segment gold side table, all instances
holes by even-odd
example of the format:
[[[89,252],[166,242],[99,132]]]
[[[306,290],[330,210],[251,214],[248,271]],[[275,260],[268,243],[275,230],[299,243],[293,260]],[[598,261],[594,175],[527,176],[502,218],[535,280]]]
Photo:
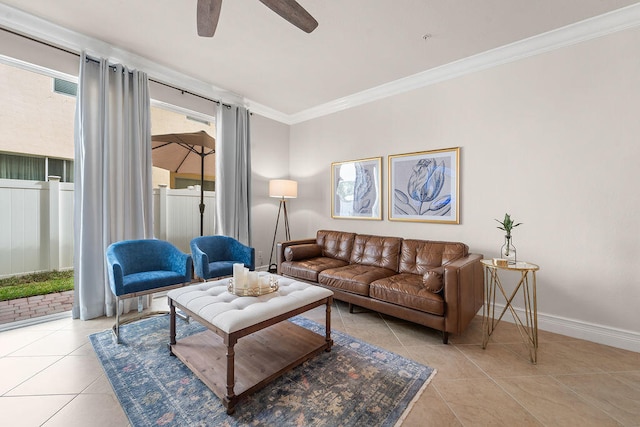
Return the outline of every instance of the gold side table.
[[[538,333],[536,287],[536,273],[539,269],[538,265],[526,262],[518,262],[514,265],[502,266],[495,265],[492,260],[481,260],[485,275],[485,303],[483,307],[483,341],[482,348],[486,349],[489,338],[508,309],[511,311],[515,323],[521,336],[529,348],[530,356],[532,364],[537,364]],[[503,286],[498,273],[500,271],[513,271],[521,273],[520,279],[509,296]],[[524,299],[524,322],[512,306],[512,302],[521,288]],[[507,302],[496,319],[495,310],[496,294],[499,289]]]

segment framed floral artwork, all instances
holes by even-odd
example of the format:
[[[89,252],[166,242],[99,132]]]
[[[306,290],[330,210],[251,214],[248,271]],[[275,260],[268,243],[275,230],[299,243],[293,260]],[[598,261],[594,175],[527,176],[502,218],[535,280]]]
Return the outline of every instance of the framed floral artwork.
[[[459,147],[446,149],[395,155],[389,156],[389,203],[388,214],[389,220],[445,223],[459,224]]]
[[[331,214],[332,218],[361,219],[382,220],[381,195],[382,173],[381,175],[382,157],[331,163],[331,183],[332,189]]]

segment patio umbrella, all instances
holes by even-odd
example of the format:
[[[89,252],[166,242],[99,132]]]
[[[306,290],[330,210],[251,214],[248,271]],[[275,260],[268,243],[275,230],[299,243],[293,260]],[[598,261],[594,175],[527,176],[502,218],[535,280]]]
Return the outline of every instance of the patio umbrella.
[[[200,235],[203,236],[203,221],[205,208],[204,199],[204,180],[205,168],[215,174],[215,160],[213,155],[215,152],[215,139],[209,135],[204,131],[190,133],[180,133],[157,135],[152,135],[152,162],[154,166],[177,173],[182,173],[199,174],[201,178],[200,193],[200,202],[199,206],[200,214]]]

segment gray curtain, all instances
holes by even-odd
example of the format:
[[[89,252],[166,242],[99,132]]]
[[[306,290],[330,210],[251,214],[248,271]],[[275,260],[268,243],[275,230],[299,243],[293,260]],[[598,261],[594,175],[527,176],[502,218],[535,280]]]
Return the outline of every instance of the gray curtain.
[[[218,109],[216,125],[217,129],[216,148],[216,233],[232,237],[247,245],[251,245],[251,217],[250,213],[251,191],[250,127],[250,114],[248,110],[242,107],[221,105]]]
[[[121,240],[153,237],[151,136],[150,127],[150,102],[147,77],[145,73],[130,70],[121,65],[109,65],[105,59],[90,59],[83,53],[81,58],[75,126],[74,257],[75,280],[73,317],[85,320],[105,315],[114,316],[115,300],[109,286],[105,262],[105,251],[110,243]]]

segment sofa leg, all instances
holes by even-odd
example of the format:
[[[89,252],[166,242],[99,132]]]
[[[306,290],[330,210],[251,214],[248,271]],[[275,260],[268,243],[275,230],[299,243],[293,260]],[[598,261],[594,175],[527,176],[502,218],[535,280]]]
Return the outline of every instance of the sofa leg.
[[[443,344],[448,344],[449,333],[444,331],[443,332]]]
[[[356,305],[357,304],[348,303],[348,309],[350,314],[356,314],[368,312],[371,311],[366,308]],[[359,309],[360,310],[356,312],[355,309],[357,306]]]

